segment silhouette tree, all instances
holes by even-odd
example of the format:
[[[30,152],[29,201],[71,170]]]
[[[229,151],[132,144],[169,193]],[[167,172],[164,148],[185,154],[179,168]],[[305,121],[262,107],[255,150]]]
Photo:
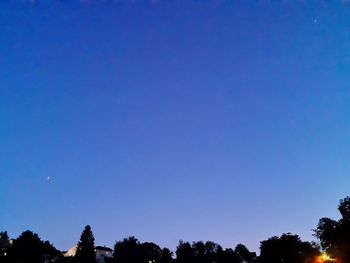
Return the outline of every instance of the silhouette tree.
[[[0,256],[5,254],[10,247],[10,242],[9,237],[6,231],[2,232],[0,232]]]
[[[123,239],[123,241],[117,241],[114,247],[113,257],[113,261],[116,263],[126,263],[133,262],[137,263],[142,262],[140,243],[135,237],[131,236],[131,237]]]
[[[159,263],[172,263],[173,261],[173,252],[172,252],[167,248],[163,248],[161,251],[160,256]]]
[[[77,249],[75,257],[77,263],[96,263],[96,257],[94,241],[94,236],[91,228],[88,224],[83,231],[79,242],[77,246]]]
[[[43,242],[38,235],[28,230],[22,233],[18,238],[14,240],[12,247],[8,251],[8,261],[10,262],[23,263],[34,263],[43,262],[46,260],[55,260],[59,258],[60,254],[48,241]]]
[[[182,242],[184,241],[180,240],[176,250],[176,258],[178,263],[193,263],[195,259],[195,252],[191,245],[187,242]]]
[[[338,209],[342,216],[342,220],[345,221],[350,221],[350,197],[348,196],[341,200],[340,199],[340,204],[338,205]]]
[[[346,197],[340,200],[338,207],[338,211],[340,212],[342,218],[337,221],[325,217],[320,219],[317,227],[314,231],[314,235],[320,240],[321,247],[323,249],[342,262],[350,262],[350,204],[350,197]]]
[[[321,218],[319,221],[318,225],[316,230],[314,230],[314,235],[318,238],[320,239],[320,243],[322,248],[328,252],[331,253],[335,252],[337,249],[337,245],[339,242],[339,236],[338,234],[340,227],[339,228],[340,223],[336,221],[329,218]]]
[[[267,240],[261,242],[259,262],[264,263],[278,263],[282,262],[287,263],[301,263],[308,262],[318,255],[320,250],[312,244],[308,242],[302,242],[298,236],[288,233],[278,237],[274,236]]]
[[[194,262],[201,263],[199,262],[205,263],[203,262],[207,262],[206,255],[205,251],[206,253],[205,244],[201,241],[197,242],[193,242],[192,247],[194,259]]]
[[[177,259],[176,261],[181,263],[185,262],[202,263],[207,263],[218,262],[220,256],[222,252],[222,247],[214,242],[208,241],[205,244],[203,241],[193,242],[192,246],[187,242],[180,241],[176,251]]]
[[[172,262],[172,252],[166,248],[162,249],[156,244],[150,242],[140,243],[137,238],[132,236],[128,238],[121,241],[116,242],[114,247],[113,258],[113,263],[146,263],[153,262],[157,263],[160,262],[164,263],[168,263]]]
[[[206,262],[217,262],[219,255],[222,251],[222,247],[218,244],[211,241],[207,241],[205,244],[205,254]]]
[[[256,253],[252,252],[250,252],[248,248],[244,245],[243,244],[239,244],[235,247],[235,251],[244,261],[249,262],[254,262],[252,261],[256,260]]]
[[[242,259],[235,251],[230,248],[218,252],[218,263],[242,263]]]
[[[141,254],[142,262],[146,263],[153,262],[159,262],[159,261],[161,257],[161,248],[157,245],[153,243],[149,242],[145,242],[147,243],[142,243],[140,246],[140,250]]]

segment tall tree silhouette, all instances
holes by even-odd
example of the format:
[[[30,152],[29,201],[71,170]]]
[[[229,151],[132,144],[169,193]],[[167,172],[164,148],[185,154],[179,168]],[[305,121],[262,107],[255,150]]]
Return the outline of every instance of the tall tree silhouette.
[[[78,244],[75,258],[77,263],[96,263],[96,258],[94,242],[94,236],[91,228],[88,224],[83,231],[79,242]]]
[[[346,197],[339,202],[338,209],[341,215],[341,219],[337,221],[326,217],[320,219],[317,227],[314,231],[314,235],[320,240],[321,247],[333,256],[342,262],[350,262],[350,204],[350,197]]]

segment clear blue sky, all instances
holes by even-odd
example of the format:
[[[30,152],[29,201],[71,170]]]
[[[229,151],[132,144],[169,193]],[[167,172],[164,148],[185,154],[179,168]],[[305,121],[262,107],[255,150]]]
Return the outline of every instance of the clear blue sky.
[[[349,194],[350,173],[350,3],[346,1],[331,1],[167,0],[43,1],[7,0],[0,3],[0,227],[14,238],[27,228],[52,241],[59,249],[68,249],[77,241],[84,226],[91,223],[98,245],[113,245],[115,241],[133,234],[142,241],[151,241],[174,249],[179,240],[211,240],[231,248],[241,241],[255,251],[261,240],[290,231],[312,241],[312,230],[321,216],[337,217],[336,207],[339,200]]]

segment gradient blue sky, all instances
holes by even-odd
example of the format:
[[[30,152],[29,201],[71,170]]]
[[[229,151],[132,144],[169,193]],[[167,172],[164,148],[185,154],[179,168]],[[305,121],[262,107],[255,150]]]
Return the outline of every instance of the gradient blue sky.
[[[313,240],[311,230],[322,216],[337,217],[336,207],[339,200],[349,194],[350,150],[350,4],[346,1],[278,1],[220,0],[48,1],[7,0],[0,3],[0,227],[14,237],[29,228],[61,249],[68,249],[77,241],[84,226],[91,223],[98,244],[112,246],[114,241],[130,235],[174,249],[179,240],[211,240],[231,248],[241,241],[255,251],[261,240],[290,231],[307,240]]]

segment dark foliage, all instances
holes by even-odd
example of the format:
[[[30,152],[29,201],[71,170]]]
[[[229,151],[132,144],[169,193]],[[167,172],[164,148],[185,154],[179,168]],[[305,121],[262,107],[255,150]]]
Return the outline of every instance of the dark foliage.
[[[116,263],[127,263],[131,262],[136,263],[142,263],[157,262],[168,263],[172,262],[172,252],[167,248],[162,249],[157,245],[151,242],[141,243],[133,236],[115,243],[114,247],[113,260]]]
[[[235,251],[239,257],[240,256],[244,261],[248,262],[252,262],[256,261],[256,253],[254,252],[250,252],[246,246],[242,244],[238,244],[235,249]]]
[[[0,256],[2,256],[6,255],[7,251],[10,247],[10,242],[9,237],[6,231],[2,232],[0,232]]]
[[[232,249],[228,248],[220,252],[218,256],[219,256],[218,263],[242,263],[242,258]]]
[[[303,263],[308,262],[314,258],[319,252],[318,248],[312,244],[308,242],[304,242],[300,240],[299,236],[288,233],[289,234],[284,234],[280,237],[272,237],[269,239],[261,242],[260,250],[260,254],[259,263],[278,263],[282,262],[287,263]]]
[[[219,245],[210,241],[205,242],[200,241],[191,243],[180,241],[176,249],[176,259],[173,258],[173,252],[166,248],[160,248],[157,244],[149,242],[141,243],[133,236],[117,242],[114,247],[113,258],[105,258],[105,263],[217,263],[282,263],[312,263],[320,254],[320,248],[313,243],[302,241],[297,234],[286,233],[279,237],[275,236],[261,242],[259,257],[242,244],[238,244],[234,250],[230,248],[224,249]],[[62,263],[96,263],[94,237],[91,228],[88,224],[82,233],[75,257],[63,258],[62,253],[55,249],[49,241],[42,241],[38,235],[28,230],[23,232],[17,239],[11,240],[6,231],[0,233],[0,263],[45,263],[49,262]],[[350,196],[340,200],[338,208],[342,219],[336,220],[324,217],[320,219],[314,234],[320,241],[321,248],[327,252],[339,262],[350,262]]]
[[[140,242],[134,237],[131,237],[123,239],[123,241],[120,241],[115,244],[114,249],[113,258],[115,263],[124,263],[133,262],[137,263],[142,261],[141,256]]]
[[[320,219],[317,227],[314,231],[314,235],[320,240],[321,247],[333,256],[342,262],[350,262],[350,204],[350,197],[346,197],[339,202],[338,210],[341,215],[341,219],[337,221],[326,217]]]
[[[210,263],[214,262],[219,263],[242,263],[244,259],[235,251],[231,249],[224,250],[221,246],[213,242],[209,241],[205,243],[201,241],[192,243],[192,246],[187,242],[180,241],[176,251],[177,259],[176,257],[176,262],[181,263],[187,263],[191,262],[198,263]],[[255,258],[252,257],[251,261],[246,262],[254,262]],[[248,249],[245,251],[250,253]],[[255,255],[255,253],[251,253]]]
[[[167,248],[163,248],[161,251],[159,262],[160,263],[169,263],[173,262],[173,252],[172,252]]]
[[[27,263],[36,263],[48,261],[53,260],[58,260],[62,257],[60,252],[53,247],[48,241],[42,241],[37,234],[36,234],[28,230],[22,233],[18,238],[13,241],[13,245],[8,248],[7,253],[6,262]]]
[[[142,262],[148,263],[149,262],[159,262],[161,255],[162,249],[157,245],[153,243],[147,242],[140,245],[140,251],[142,259]]]
[[[195,256],[195,250],[194,250],[189,242],[183,242],[181,239],[178,246],[177,245],[176,254],[176,258],[178,263],[190,263],[194,262]]]
[[[96,256],[95,251],[94,236],[90,226],[88,224],[83,231],[81,235],[81,237],[77,247],[77,250],[75,258],[77,263],[96,263]]]

